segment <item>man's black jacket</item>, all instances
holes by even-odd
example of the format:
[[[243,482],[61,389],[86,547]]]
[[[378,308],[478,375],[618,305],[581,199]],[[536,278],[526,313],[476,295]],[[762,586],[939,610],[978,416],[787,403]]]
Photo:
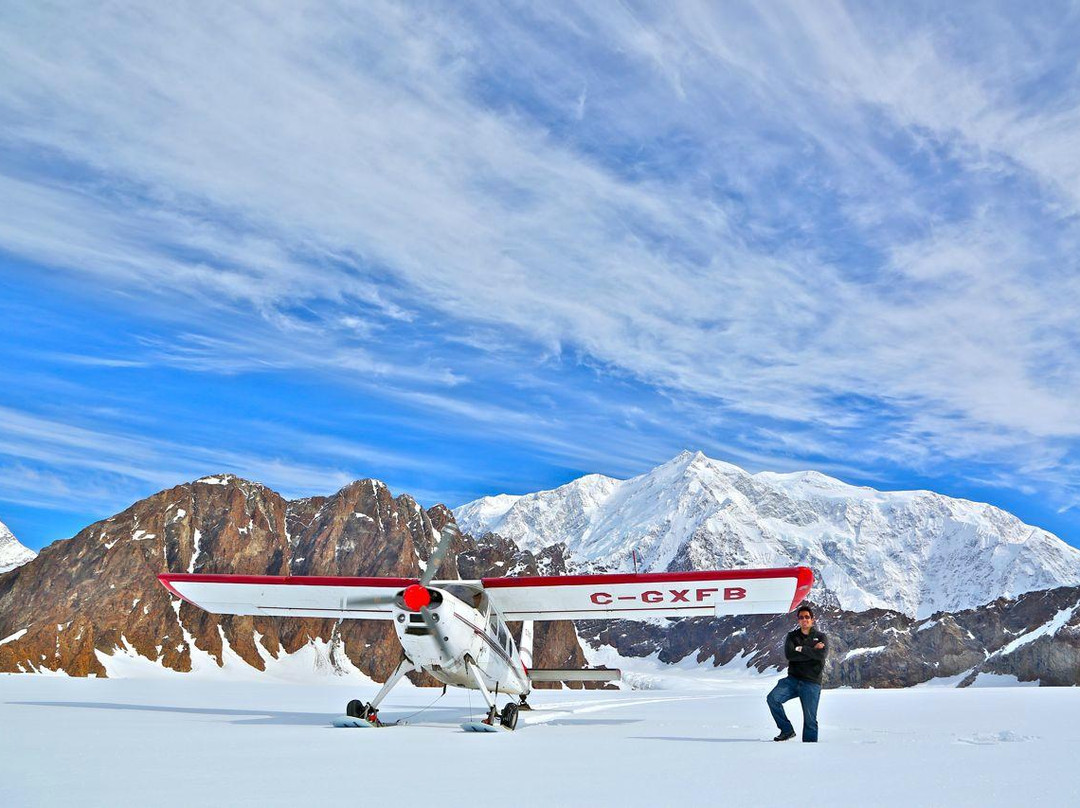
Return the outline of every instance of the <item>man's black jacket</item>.
[[[785,643],[785,655],[789,663],[788,672],[791,677],[820,684],[824,662],[828,649],[828,643],[825,634],[814,627],[808,635],[804,635],[800,629],[795,629],[787,635]],[[819,650],[813,647],[818,643],[824,643],[825,647]],[[796,647],[801,647],[802,651],[796,651]]]

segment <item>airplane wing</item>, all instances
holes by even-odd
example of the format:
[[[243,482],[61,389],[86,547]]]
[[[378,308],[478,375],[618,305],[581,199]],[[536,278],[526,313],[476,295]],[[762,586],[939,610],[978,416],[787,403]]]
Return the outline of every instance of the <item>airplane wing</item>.
[[[344,618],[357,619],[393,619],[390,602],[397,592],[414,583],[416,579],[382,577],[372,578],[316,576],[261,576],[173,573],[165,573],[158,576],[159,581],[173,594],[206,611],[217,614]]]
[[[786,568],[537,577],[483,578],[481,582],[491,601],[507,620],[548,620],[711,616],[786,612],[795,608],[808,594],[813,582],[813,572],[807,567]]]

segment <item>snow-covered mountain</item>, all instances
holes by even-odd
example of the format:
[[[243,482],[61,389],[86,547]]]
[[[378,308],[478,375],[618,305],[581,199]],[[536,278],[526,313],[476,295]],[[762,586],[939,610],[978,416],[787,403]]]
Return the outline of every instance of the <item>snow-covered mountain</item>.
[[[583,569],[631,570],[633,550],[637,552],[640,570],[692,569],[805,565],[814,568],[818,582],[813,599],[835,602],[852,612],[880,606],[922,618],[940,610],[955,611],[1030,591],[1080,583],[1080,552],[1055,536],[993,506],[922,491],[885,492],[850,485],[816,472],[751,474],[735,466],[687,451],[644,475],[623,481],[591,474],[556,489],[520,496],[484,497],[454,510],[460,528],[476,536],[491,531],[533,551],[562,541],[567,545],[573,562]]]
[[[0,574],[11,570],[31,560],[36,557],[36,553],[23,545],[18,541],[10,530],[4,523],[0,521]]]

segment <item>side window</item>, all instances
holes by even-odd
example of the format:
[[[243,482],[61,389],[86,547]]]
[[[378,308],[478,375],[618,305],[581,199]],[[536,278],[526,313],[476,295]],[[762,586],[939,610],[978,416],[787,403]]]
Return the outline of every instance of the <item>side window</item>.
[[[473,607],[478,611],[483,614],[487,613],[489,606],[489,599],[486,593],[482,591],[478,592],[470,593],[461,598],[468,602],[470,594]]]
[[[505,625],[499,627],[499,640],[504,649],[508,649],[508,634]]]
[[[498,622],[496,616],[494,612],[492,612],[489,617],[489,624],[488,626],[490,634],[493,638],[498,636]]]

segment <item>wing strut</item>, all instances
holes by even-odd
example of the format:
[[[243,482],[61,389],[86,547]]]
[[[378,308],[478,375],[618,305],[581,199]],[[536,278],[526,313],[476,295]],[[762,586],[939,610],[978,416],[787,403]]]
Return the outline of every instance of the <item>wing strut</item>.
[[[519,644],[519,655],[523,665],[527,670],[532,668],[533,660],[534,620],[524,620],[522,623],[521,640]]]

